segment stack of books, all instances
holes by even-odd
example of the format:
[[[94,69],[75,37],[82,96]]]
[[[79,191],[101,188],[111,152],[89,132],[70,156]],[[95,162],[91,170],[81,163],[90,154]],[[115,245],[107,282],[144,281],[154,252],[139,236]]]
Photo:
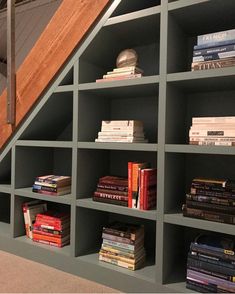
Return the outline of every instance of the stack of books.
[[[124,206],[128,206],[128,182],[127,178],[120,177],[114,176],[105,176],[100,178],[98,182],[96,191],[94,192],[93,199],[95,201]]]
[[[203,234],[198,236],[195,241],[191,243],[187,261],[187,275],[186,288],[203,293],[235,293],[235,242],[234,238],[223,237],[216,235],[207,235]]]
[[[143,122],[138,120],[112,120],[110,121],[102,121],[101,127],[101,131],[99,132],[98,133],[98,138],[95,139],[95,142],[117,142],[138,143],[144,143],[148,141],[145,138],[143,124]]]
[[[33,185],[32,191],[38,193],[54,196],[59,196],[71,193],[71,178],[70,176],[52,175],[46,175],[44,176],[40,176],[36,177],[36,179]]]
[[[197,145],[228,146],[235,146],[235,116],[229,116],[227,117],[192,117],[192,125],[189,131],[189,144]]]
[[[70,214],[66,213],[51,211],[46,212],[37,214],[35,222],[33,226],[33,241],[54,246],[58,247],[62,247],[70,243]]]
[[[194,48],[193,54],[192,71],[210,69],[217,68],[230,67],[235,65],[235,29],[228,30],[201,35],[197,36],[197,44]]]
[[[150,167],[149,163],[145,162],[128,162],[128,207],[143,210],[148,210],[152,209],[156,207],[157,191],[157,169]]]
[[[118,80],[129,79],[138,78],[142,77],[143,72],[144,71],[136,66],[127,66],[125,67],[114,68],[113,71],[108,71],[105,75],[104,74],[102,79],[97,79],[96,82],[102,82]]]
[[[146,257],[144,246],[144,227],[139,225],[127,224],[116,222],[106,227],[103,227],[102,237],[103,239],[102,246],[99,253],[99,260],[132,270],[135,270],[143,266],[145,262],[145,255]]]
[[[22,206],[24,219],[26,236],[31,239],[33,239],[33,226],[36,219],[36,215],[39,213],[43,213],[47,211],[47,203],[44,202],[40,200],[34,200],[30,201],[24,202]]]
[[[186,204],[183,204],[183,215],[189,217],[197,218],[207,220],[224,223],[235,224],[235,181],[227,179],[220,179],[198,178],[193,178],[191,185],[191,189],[189,194],[186,194]]]

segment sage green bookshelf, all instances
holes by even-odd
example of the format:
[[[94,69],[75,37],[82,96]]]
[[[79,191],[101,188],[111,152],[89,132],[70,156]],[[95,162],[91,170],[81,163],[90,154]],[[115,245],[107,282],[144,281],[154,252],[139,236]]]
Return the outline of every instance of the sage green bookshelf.
[[[235,0],[180,0],[176,1],[168,0],[114,0],[66,65],[9,142],[0,155],[0,249],[4,250],[95,281],[126,292],[191,292],[185,287],[186,271],[186,258],[190,243],[200,232],[212,232],[234,235],[234,226],[230,225],[183,217],[181,208],[193,177],[198,176],[235,178],[235,147],[188,146],[188,132],[193,116],[226,116],[235,115],[235,68],[229,68],[192,72],[190,70],[193,47],[196,43],[197,35],[233,28]],[[141,211],[119,206],[93,202],[92,195],[100,176],[111,174],[127,175],[127,161],[149,161],[152,166],[158,168],[157,210]],[[98,252],[102,242],[101,235],[102,226],[114,220],[145,224],[145,246],[147,254],[146,266],[139,270],[131,271],[98,261]],[[47,205],[71,212],[71,244],[60,249],[35,243],[25,237],[22,210],[22,203],[31,199],[41,199],[47,201]],[[94,143],[102,121],[111,119],[138,119],[143,121],[149,143]],[[139,67],[144,70],[144,78],[96,83],[95,80],[114,68],[117,55],[121,50],[134,47],[139,57]],[[33,193],[31,187],[36,176],[47,173],[66,174],[72,177],[72,193],[66,196],[54,197]]]

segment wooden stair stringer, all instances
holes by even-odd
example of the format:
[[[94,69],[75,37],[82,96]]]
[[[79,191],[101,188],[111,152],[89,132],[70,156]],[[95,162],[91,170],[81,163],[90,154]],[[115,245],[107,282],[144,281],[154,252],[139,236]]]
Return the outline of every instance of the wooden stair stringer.
[[[16,125],[13,127],[6,123],[6,98],[7,94],[6,89],[0,97],[0,162],[3,158],[5,149],[9,149],[6,144],[14,142],[14,135],[23,121],[27,116],[42,96],[51,85],[55,78],[69,60],[76,49],[81,45],[87,34],[103,11],[113,1],[107,0],[67,0],[62,2],[58,9],[32,49],[18,70],[16,76],[17,90],[16,113]]]

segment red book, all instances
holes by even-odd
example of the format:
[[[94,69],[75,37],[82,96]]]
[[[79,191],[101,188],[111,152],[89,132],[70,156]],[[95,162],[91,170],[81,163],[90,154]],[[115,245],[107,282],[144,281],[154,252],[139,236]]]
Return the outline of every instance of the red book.
[[[151,208],[152,206],[153,199],[151,198],[155,197],[156,193],[157,175],[157,169],[155,168],[149,168],[145,169],[142,169],[141,172],[141,177],[140,181],[141,185],[140,190],[140,209],[147,210]]]
[[[128,207],[131,208],[132,208],[132,170],[133,162],[128,162]]]

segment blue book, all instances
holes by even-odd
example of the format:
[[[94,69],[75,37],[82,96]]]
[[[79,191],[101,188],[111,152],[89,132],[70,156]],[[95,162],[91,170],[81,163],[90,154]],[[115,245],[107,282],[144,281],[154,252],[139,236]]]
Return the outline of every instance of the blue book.
[[[217,53],[233,51],[235,50],[235,42],[234,44],[221,46],[215,47],[205,48],[207,49],[195,50],[193,52],[193,57],[200,56],[208,55],[213,54],[217,54]]]
[[[221,46],[230,45],[235,43],[235,39],[233,40],[228,40],[217,42],[213,42],[206,44],[198,45],[196,45],[192,48],[195,50],[207,49],[208,48]]]
[[[228,30],[217,32],[207,34],[199,35],[197,38],[197,45],[203,45],[210,44],[215,42],[228,41],[235,40],[235,29],[231,29],[229,30]]]

